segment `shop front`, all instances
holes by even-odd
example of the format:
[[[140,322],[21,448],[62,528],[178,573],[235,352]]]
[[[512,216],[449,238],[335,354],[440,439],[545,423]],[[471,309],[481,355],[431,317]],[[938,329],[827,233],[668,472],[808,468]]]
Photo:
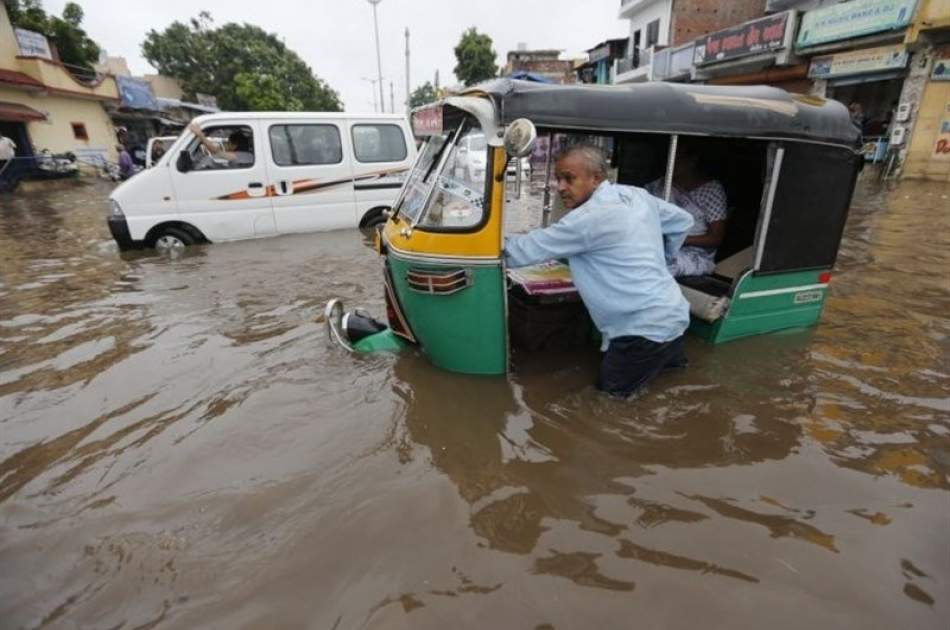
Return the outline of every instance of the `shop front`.
[[[812,57],[807,75],[812,80],[825,82],[825,96],[839,101],[848,106],[855,124],[861,128],[866,144],[866,156],[873,161],[880,161],[884,158],[888,142],[889,127],[897,112],[910,54],[903,45],[891,45]]]
[[[930,76],[923,93],[912,137],[909,144],[902,175],[909,178],[919,178],[950,183],[950,44],[945,44],[933,50],[934,59]]]
[[[790,92],[807,93],[812,86],[807,77],[807,65],[800,62],[793,52],[794,37],[797,25],[797,11],[786,11],[753,20],[707,35],[696,40],[693,50],[693,66],[691,75],[692,81],[723,85],[738,85],[763,84],[782,88]]]
[[[872,161],[884,161],[889,147],[900,147],[904,141],[904,131],[911,120],[916,105],[915,98],[907,84],[914,52],[905,45],[905,33],[914,20],[918,0],[852,0],[809,11],[803,14],[795,44],[796,54],[808,58],[808,79],[813,82],[812,94],[834,99],[848,106],[855,124],[860,128],[865,139],[865,157]]]

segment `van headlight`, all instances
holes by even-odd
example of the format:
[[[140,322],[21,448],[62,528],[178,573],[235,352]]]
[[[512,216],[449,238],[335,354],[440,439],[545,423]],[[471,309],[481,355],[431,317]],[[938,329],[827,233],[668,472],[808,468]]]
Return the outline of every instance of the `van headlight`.
[[[113,199],[110,199],[110,205],[108,218],[113,219],[120,219],[124,218],[124,214],[118,202]]]

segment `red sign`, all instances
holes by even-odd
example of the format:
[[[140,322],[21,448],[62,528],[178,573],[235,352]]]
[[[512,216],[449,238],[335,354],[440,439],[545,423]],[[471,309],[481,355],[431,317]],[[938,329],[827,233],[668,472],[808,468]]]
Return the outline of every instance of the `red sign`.
[[[785,36],[789,21],[789,12],[747,22],[697,39],[694,51],[694,64],[702,65],[725,61],[740,57],[776,50],[785,47]]]
[[[443,123],[442,108],[441,104],[422,108],[412,113],[412,123],[413,131],[416,136],[423,136],[441,134],[443,130]]]

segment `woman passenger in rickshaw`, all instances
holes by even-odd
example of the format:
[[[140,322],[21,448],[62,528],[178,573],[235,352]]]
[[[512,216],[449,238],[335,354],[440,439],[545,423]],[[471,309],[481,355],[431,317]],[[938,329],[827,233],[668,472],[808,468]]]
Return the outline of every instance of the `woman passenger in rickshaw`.
[[[683,245],[669,264],[670,273],[676,277],[711,274],[716,264],[715,257],[724,235],[727,210],[727,196],[721,183],[708,175],[702,167],[700,150],[696,143],[681,137],[677,151],[670,202],[691,213],[694,223]],[[664,182],[662,178],[647,184],[646,190],[655,196],[662,198],[664,194]]]

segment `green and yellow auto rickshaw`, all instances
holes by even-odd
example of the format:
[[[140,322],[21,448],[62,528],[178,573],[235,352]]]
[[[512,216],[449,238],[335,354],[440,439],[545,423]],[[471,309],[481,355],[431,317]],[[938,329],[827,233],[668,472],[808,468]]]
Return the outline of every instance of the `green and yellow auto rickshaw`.
[[[595,344],[597,336],[570,282],[569,268],[556,262],[527,269],[506,270],[502,249],[505,234],[548,223],[561,211],[552,184],[553,162],[559,148],[578,142],[599,145],[610,158],[612,181],[637,186],[658,181],[669,199],[678,146],[688,137],[691,147],[698,147],[711,174],[722,183],[729,203],[725,231],[712,274],[677,279],[691,306],[691,332],[714,344],[819,322],[861,161],[859,132],[841,103],[767,87],[736,87],[651,83],[628,86],[552,85],[497,79],[412,112],[413,130],[426,141],[377,241],[382,258],[388,326],[360,313],[345,313],[339,300],[330,301],[325,312],[332,337],[355,352],[418,346],[438,368],[469,374],[506,374],[512,345],[539,352],[563,342]],[[519,166],[527,157],[531,169]]]

